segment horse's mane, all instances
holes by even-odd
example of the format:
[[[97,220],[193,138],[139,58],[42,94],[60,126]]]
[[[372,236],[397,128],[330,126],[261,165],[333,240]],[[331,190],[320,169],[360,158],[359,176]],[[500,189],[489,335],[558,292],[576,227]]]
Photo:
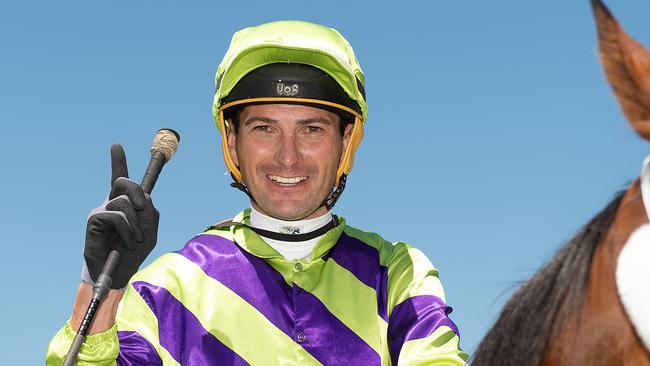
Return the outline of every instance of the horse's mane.
[[[522,285],[504,307],[498,319],[483,339],[473,358],[472,365],[498,365],[502,366],[513,365],[540,365],[544,358],[549,340],[553,333],[553,328],[562,325],[574,311],[581,308],[586,292],[593,255],[595,250],[609,229],[623,197],[624,192],[620,192],[609,204],[560,249],[548,263],[529,280]]]

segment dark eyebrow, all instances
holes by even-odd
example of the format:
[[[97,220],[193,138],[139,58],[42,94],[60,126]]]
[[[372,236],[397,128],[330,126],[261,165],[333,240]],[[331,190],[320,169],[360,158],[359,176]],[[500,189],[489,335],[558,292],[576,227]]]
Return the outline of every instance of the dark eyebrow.
[[[279,122],[276,120],[264,117],[257,116],[253,116],[245,120],[243,125],[245,126],[254,122],[274,123],[275,123]]]
[[[325,118],[319,117],[314,117],[316,118],[311,118],[298,120],[298,123],[301,124],[320,123],[321,123],[330,125],[334,123],[330,120]]]

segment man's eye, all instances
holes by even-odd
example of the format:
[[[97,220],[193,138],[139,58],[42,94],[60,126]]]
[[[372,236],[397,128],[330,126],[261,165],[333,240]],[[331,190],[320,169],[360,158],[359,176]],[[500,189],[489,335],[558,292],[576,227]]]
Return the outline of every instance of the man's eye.
[[[323,131],[323,129],[317,126],[307,126],[307,132],[310,133],[318,133],[322,131]]]
[[[253,127],[253,131],[254,130],[262,132],[270,132],[270,126],[264,125],[261,125]]]

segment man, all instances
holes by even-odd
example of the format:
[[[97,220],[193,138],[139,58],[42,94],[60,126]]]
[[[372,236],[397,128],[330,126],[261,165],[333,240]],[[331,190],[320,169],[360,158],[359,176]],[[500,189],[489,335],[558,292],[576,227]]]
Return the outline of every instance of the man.
[[[345,220],[330,211],[343,191],[367,114],[363,74],[348,42],[335,30],[307,22],[281,21],[237,31],[217,72],[213,112],[222,136],[223,156],[237,187],[250,197],[252,207],[192,238],[181,250],[163,256],[135,274],[155,243],[159,215],[146,194],[128,176],[123,150],[113,147],[113,183],[109,201],[91,214],[88,223],[83,277],[71,319],[50,343],[47,365],[59,364],[67,351],[91,295],[91,283],[96,279],[109,249],[118,248],[126,259],[121,264],[111,291],[101,307],[79,358],[88,364],[163,365],[382,365],[465,364],[468,355],[458,348],[458,330],[449,317],[437,272],[421,252],[403,243],[390,244],[378,236],[347,226]]]

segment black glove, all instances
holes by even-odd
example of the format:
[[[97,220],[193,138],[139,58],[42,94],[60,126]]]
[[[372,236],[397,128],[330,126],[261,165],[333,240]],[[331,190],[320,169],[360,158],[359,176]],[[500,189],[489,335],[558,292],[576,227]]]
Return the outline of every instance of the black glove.
[[[111,250],[117,250],[120,254],[120,258],[111,287],[113,289],[123,289],[154,247],[156,243],[159,218],[159,213],[153,205],[150,195],[144,192],[139,184],[128,179],[128,171],[125,154],[121,145],[115,143],[111,148],[112,176],[111,184],[112,188],[108,198],[101,206],[91,211],[88,217],[84,253],[85,261],[81,279],[92,284],[97,280],[108,255]]]

